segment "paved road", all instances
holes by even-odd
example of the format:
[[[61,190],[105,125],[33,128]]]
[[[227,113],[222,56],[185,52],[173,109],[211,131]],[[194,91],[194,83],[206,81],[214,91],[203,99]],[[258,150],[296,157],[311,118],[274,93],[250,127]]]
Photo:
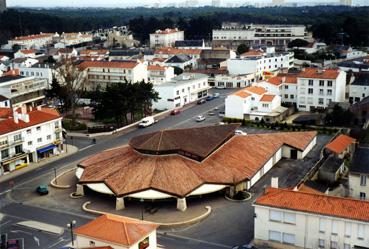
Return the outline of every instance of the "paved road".
[[[196,105],[186,110],[175,116],[169,116],[161,120],[156,124],[150,127],[143,129],[138,129],[123,135],[118,133],[108,136],[98,138],[96,145],[91,145],[91,141],[85,138],[81,139],[73,138],[73,144],[80,148],[79,152],[70,156],[61,159],[45,165],[37,169],[14,178],[13,194],[17,189],[28,188],[27,183],[32,182],[47,183],[52,175],[55,167],[60,172],[69,165],[77,163],[87,157],[97,153],[103,150],[126,144],[132,138],[139,135],[164,129],[202,126],[216,123],[221,120],[216,115],[209,117],[207,113],[217,107],[224,110],[224,98],[231,90],[219,90],[221,97],[213,100],[202,105]],[[89,216],[81,212],[71,213],[65,210],[52,210],[23,204],[14,202],[6,198],[8,192],[12,190],[8,183],[0,183],[0,213],[4,214],[3,218],[0,222],[0,233],[8,232],[9,238],[23,238],[25,242],[25,248],[45,248],[56,249],[70,242],[70,236],[68,230],[61,235],[54,235],[43,232],[21,227],[16,224],[21,221],[32,220],[48,223],[54,225],[65,227],[67,223],[75,219],[79,225],[84,224],[95,217]],[[216,245],[205,241],[186,238],[175,238],[164,235],[160,235],[158,239],[164,248],[205,248],[217,248]],[[199,115],[204,115],[208,117],[206,121],[198,123],[194,119]],[[34,191],[32,188],[28,191]]]

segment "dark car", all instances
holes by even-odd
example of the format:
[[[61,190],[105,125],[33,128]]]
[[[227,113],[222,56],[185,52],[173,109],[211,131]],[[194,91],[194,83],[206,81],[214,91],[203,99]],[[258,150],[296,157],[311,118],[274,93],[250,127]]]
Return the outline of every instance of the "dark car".
[[[208,97],[207,95],[206,101],[210,101],[214,99],[215,98],[211,95],[209,95]]]
[[[201,99],[197,101],[197,105],[198,103],[200,105],[205,103],[207,101],[205,99]]]
[[[49,187],[45,184],[42,184],[38,186],[36,190],[36,192],[40,195],[47,195],[49,193],[48,188]]]
[[[181,111],[179,109],[176,109],[172,110],[170,114],[172,115],[176,115],[180,113]]]

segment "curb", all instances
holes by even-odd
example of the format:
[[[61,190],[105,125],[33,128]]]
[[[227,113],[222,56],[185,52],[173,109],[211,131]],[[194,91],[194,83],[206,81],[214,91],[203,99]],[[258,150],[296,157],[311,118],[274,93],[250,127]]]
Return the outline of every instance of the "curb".
[[[84,197],[83,195],[75,195],[75,192],[71,192],[73,193],[70,193],[69,197],[72,199],[78,199]]]
[[[213,209],[209,206],[205,206],[206,212],[203,214],[199,216],[189,220],[181,222],[165,223],[159,223],[151,221],[148,221],[158,225],[163,228],[172,228],[185,226],[189,226],[200,222],[209,216],[212,210]],[[107,212],[105,212],[91,209],[87,207],[87,206],[91,204],[91,201],[86,201],[82,206],[82,210],[90,213],[99,215],[110,214]]]
[[[251,199],[253,196],[250,192],[246,192],[250,195],[248,198],[241,200],[235,200],[230,198],[226,195],[224,196],[226,200],[233,202],[245,202]]]
[[[70,185],[59,185],[55,183],[55,180],[64,175],[70,172],[71,171],[75,170],[75,168],[74,168],[67,170],[56,176],[56,178],[53,178],[50,183],[51,186],[55,188],[62,189],[67,189],[71,187]]]

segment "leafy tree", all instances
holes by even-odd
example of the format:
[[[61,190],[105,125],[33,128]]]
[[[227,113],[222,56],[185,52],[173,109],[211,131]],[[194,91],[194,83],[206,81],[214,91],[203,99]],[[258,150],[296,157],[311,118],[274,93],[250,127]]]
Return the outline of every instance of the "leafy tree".
[[[182,69],[178,67],[174,67],[174,74],[179,75],[183,73],[183,69]]]
[[[353,113],[349,110],[344,110],[341,106],[337,105],[336,104],[333,108],[332,112],[331,112],[326,115],[325,122],[326,125],[335,126],[341,126],[350,125],[352,122],[354,117]]]
[[[305,47],[309,44],[308,41],[301,39],[296,39],[292,41],[288,44],[289,49],[290,48],[299,47]]]
[[[237,54],[240,55],[244,53],[249,51],[250,47],[245,44],[240,44],[237,48]]]

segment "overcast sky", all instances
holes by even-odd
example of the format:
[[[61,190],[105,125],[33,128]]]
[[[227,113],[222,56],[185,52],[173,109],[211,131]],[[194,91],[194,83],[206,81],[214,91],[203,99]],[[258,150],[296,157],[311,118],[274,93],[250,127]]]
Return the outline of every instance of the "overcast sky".
[[[128,7],[140,5],[141,6],[146,5],[150,5],[156,2],[160,2],[164,5],[171,3],[182,3],[186,0],[140,0],[136,1],[128,0],[53,0],[7,0],[8,6],[13,6],[36,7],[54,7],[58,6],[69,7]],[[233,3],[248,3],[263,2],[265,3],[273,1],[271,0],[221,0],[222,4]],[[312,2],[319,2],[322,0],[286,0],[286,2],[299,2],[303,3]],[[212,0],[197,0],[201,4],[210,4]],[[361,4],[368,3],[369,0],[354,0],[357,4]],[[337,2],[340,0],[323,0],[329,2]]]

